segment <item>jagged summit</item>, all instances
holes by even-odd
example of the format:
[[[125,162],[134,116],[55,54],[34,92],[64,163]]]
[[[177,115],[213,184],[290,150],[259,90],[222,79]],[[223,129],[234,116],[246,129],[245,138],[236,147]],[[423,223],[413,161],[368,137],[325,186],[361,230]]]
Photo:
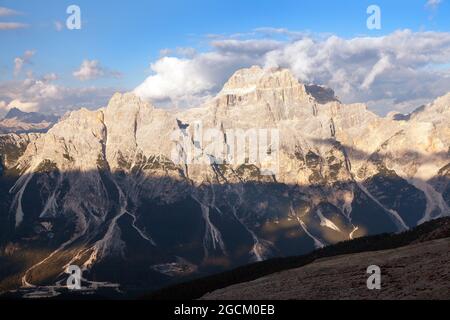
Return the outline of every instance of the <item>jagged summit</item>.
[[[5,116],[4,119],[15,119],[22,122],[27,123],[39,123],[44,122],[53,123],[57,121],[59,117],[52,115],[47,115],[35,112],[24,112],[19,109],[19,108],[13,107],[15,108],[11,108]]]
[[[240,90],[248,89],[254,90],[264,73],[264,71],[261,67],[257,66],[253,66],[250,68],[240,69],[233,74],[228,80],[223,87],[222,93],[225,94],[234,90]]]
[[[450,116],[450,92],[436,99],[436,100],[420,108],[411,114],[411,118],[421,121],[442,122],[440,121]],[[447,122],[447,128],[450,128],[450,123]]]
[[[132,92],[127,92],[125,93],[115,93],[108,103],[107,109],[112,111],[113,110],[121,109],[120,108],[125,105],[130,109],[136,110],[139,109],[155,109],[152,105],[139,97],[139,96]]]
[[[231,106],[255,104],[272,104],[278,107],[282,104],[287,104],[296,105],[308,102],[314,99],[306,91],[305,86],[299,82],[291,72],[287,69],[276,68],[264,69],[258,66],[254,66],[250,68],[238,70],[226,83],[216,99],[219,106]]]
[[[258,66],[252,66],[251,68],[241,69],[235,72],[225,84],[221,93],[224,94],[229,94],[235,91],[241,91],[261,89],[266,89],[289,88],[301,85],[289,69],[276,68],[264,69]]]
[[[10,119],[22,116],[23,115],[27,113],[23,112],[19,109],[15,107],[12,107],[5,116],[4,119]]]

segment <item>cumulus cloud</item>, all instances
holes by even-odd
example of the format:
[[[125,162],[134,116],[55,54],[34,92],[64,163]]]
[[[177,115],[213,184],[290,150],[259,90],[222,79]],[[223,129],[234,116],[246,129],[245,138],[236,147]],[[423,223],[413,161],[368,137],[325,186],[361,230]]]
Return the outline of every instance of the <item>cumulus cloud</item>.
[[[28,70],[25,75],[26,76],[24,80],[15,79],[15,80],[0,82],[0,117],[13,107],[15,107],[27,112],[34,111],[61,115],[68,111],[83,107],[91,109],[97,109],[100,107],[105,106],[114,93],[122,90],[117,88],[107,87],[68,87],[56,84],[59,77],[56,73],[49,73],[39,77],[35,77],[32,71]],[[91,74],[81,72],[80,77],[101,77],[110,76],[119,77],[118,73],[103,68],[98,64],[87,65],[91,68]],[[14,59],[14,74],[17,75],[22,72],[25,64],[31,64],[31,58],[37,53],[33,50],[28,50],[21,56]],[[92,68],[97,68],[97,73],[92,73]]]
[[[43,79],[43,81],[47,82],[54,81],[58,79],[58,75],[55,73],[51,73],[44,75],[42,79]]]
[[[28,102],[23,102],[19,100],[14,100],[8,103],[4,101],[0,101],[0,120],[10,109],[17,108],[21,110],[21,111],[28,112],[33,112],[37,111],[37,105],[36,103]]]
[[[5,110],[9,110],[13,108],[17,108],[25,112],[33,112],[38,111],[38,103],[34,102],[24,102],[20,100],[13,100],[6,106]]]
[[[21,72],[24,65],[26,64],[30,64],[31,62],[31,58],[35,55],[36,51],[34,50],[28,50],[20,57],[16,57],[14,60],[14,75],[16,76]]]
[[[119,78],[121,77],[121,73],[116,71],[110,70],[102,66],[98,60],[84,60],[81,65],[79,69],[73,72],[73,76],[77,78],[78,80],[83,81],[93,80],[106,77]]]
[[[184,96],[191,96],[197,94],[202,94],[213,87],[214,83],[208,79],[208,74],[199,69],[200,66],[192,60],[176,58],[177,57],[164,57],[150,66],[155,75],[151,76],[142,84],[136,89],[136,93],[148,99],[162,100],[166,98],[168,93],[175,99]]]
[[[415,33],[408,30],[395,32],[383,37],[361,37],[348,40],[333,36],[323,41],[316,41],[306,38],[287,45],[284,48],[267,53],[266,65],[290,68],[298,78],[305,82],[313,82],[326,85],[335,89],[340,97],[346,102],[382,101],[386,99],[391,99],[406,109],[408,105],[407,101],[411,101],[409,108],[416,107],[411,103],[417,98],[427,98],[431,99],[450,90],[450,84],[446,78],[448,74],[442,67],[450,62],[450,33],[428,32]],[[382,105],[377,107],[381,111]]]
[[[59,77],[55,74],[51,73],[35,79],[30,73],[24,81],[9,81],[0,83],[0,114],[5,113],[11,108],[16,107],[24,111],[37,111],[45,113],[57,114],[61,115],[68,111],[85,107],[91,109],[96,109],[106,105],[108,101],[116,91],[121,91],[114,88],[98,88],[94,87],[80,88],[71,88],[55,84],[54,82]]]
[[[164,56],[150,65],[153,74],[135,89],[135,93],[144,98],[158,103],[162,105],[170,104],[180,107],[198,105],[219,91],[225,81],[238,69],[255,64],[262,64],[266,53],[282,46],[281,42],[266,39],[254,40],[221,39],[212,41],[211,44],[213,51],[195,54],[191,58],[184,57]],[[165,55],[173,53],[169,50],[164,50]]]
[[[193,58],[163,57],[151,64],[152,75],[147,78],[144,82],[135,89],[135,93],[144,98],[158,103],[162,105],[170,103],[179,107],[190,106],[201,103],[219,90],[221,86],[236,70],[253,64],[257,61],[262,62],[263,53],[256,53],[248,49],[244,44],[242,52],[234,52],[230,49],[226,53],[221,50],[197,54]]]
[[[357,37],[349,39],[332,36],[316,38],[307,36],[282,42],[265,39],[254,39],[240,40],[232,39],[212,40],[210,52],[200,53],[189,59],[182,59],[174,57],[163,57],[150,65],[153,73],[136,89],[136,93],[149,100],[165,100],[175,102],[182,100],[187,104],[196,102],[218,92],[230,75],[238,69],[256,64],[268,67],[280,67],[289,68],[299,80],[305,83],[314,83],[327,86],[334,89],[339,97],[346,103],[367,102],[375,111],[384,114],[394,109],[409,111],[417,106],[420,101],[429,101],[445,93],[450,91],[450,70],[445,67],[450,61],[450,33],[440,32],[413,32],[409,30],[401,30],[382,37]]]

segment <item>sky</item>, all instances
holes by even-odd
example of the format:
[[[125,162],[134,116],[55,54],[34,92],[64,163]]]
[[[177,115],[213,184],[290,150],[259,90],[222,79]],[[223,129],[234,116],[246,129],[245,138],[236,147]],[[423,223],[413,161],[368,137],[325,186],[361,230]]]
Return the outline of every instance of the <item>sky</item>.
[[[450,0],[342,0],[338,1],[322,0],[309,1],[295,0],[226,0],[153,1],[149,0],[110,1],[100,0],[0,0],[0,115],[15,106],[25,110],[61,114],[80,107],[97,108],[104,106],[115,91],[133,91],[158,106],[167,107],[186,107],[198,105],[218,92],[229,77],[238,69],[254,65],[289,68],[299,80],[305,83],[315,83],[331,87],[342,101],[347,103],[364,102],[375,112],[382,114],[395,110],[405,113],[450,91]],[[69,30],[66,23],[72,15],[66,11],[73,4],[80,9],[80,29]],[[370,5],[376,5],[380,10],[380,29],[368,28],[367,20],[373,16],[373,11],[367,12]]]

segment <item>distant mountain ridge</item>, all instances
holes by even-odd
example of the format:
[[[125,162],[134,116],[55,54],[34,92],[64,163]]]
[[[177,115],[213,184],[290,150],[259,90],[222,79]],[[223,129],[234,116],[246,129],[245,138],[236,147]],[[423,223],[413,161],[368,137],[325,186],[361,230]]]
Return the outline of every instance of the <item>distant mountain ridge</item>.
[[[0,133],[39,133],[45,133],[58,121],[59,117],[52,115],[48,115],[35,112],[24,112],[17,108],[11,108],[5,116],[0,122]]]
[[[57,116],[53,115],[48,115],[40,113],[34,112],[24,112],[17,108],[11,108],[4,118],[5,119],[16,119],[22,122],[29,123],[39,123],[44,122],[55,123],[57,122],[59,118]]]
[[[30,290],[40,285],[55,285],[65,279],[64,266],[78,264],[83,270],[87,286],[119,284],[124,288],[155,289],[190,278],[280,256],[300,255],[338,242],[381,233],[404,231],[430,220],[450,215],[450,94],[437,99],[409,119],[401,121],[376,116],[363,104],[341,104],[331,91],[322,88],[311,91],[286,69],[264,69],[256,66],[237,71],[227,82],[219,94],[201,106],[176,112],[156,108],[132,93],[114,95],[106,108],[93,111],[83,109],[69,113],[44,134],[0,136],[1,173],[0,180],[0,232],[2,239],[0,286],[4,290],[22,286]],[[279,130],[278,173],[263,176],[263,163],[207,162],[213,157],[205,145],[191,137],[198,125],[218,131],[217,146],[231,150],[230,130],[275,129]],[[187,163],[186,149],[194,149],[201,163]],[[186,137],[188,148],[173,137]],[[25,262],[20,268],[14,263],[18,258]]]

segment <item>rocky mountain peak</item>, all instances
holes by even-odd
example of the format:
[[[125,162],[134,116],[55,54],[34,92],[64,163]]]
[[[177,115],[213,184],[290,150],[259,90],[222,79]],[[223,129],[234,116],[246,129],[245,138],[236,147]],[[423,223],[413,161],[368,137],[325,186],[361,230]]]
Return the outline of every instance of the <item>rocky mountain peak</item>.
[[[411,118],[416,120],[433,122],[434,123],[443,121],[443,116],[450,116],[450,93],[447,94],[438,98],[431,103],[418,109],[411,114]],[[446,127],[449,128],[449,124],[445,123]]]
[[[115,93],[110,100],[106,109],[106,113],[111,115],[116,113],[119,117],[121,112],[125,112],[129,115],[131,113],[136,113],[142,110],[152,110],[155,108],[151,104],[138,97],[137,95],[131,92],[125,93]]]
[[[306,90],[305,85],[301,84],[291,72],[287,69],[275,68],[270,69],[254,66],[250,68],[238,70],[226,83],[216,99],[216,105],[220,108],[227,108],[237,106],[259,105],[265,106],[269,105],[273,107],[275,112],[279,114],[286,113],[290,113],[286,109],[297,106],[312,103],[314,99]]]
[[[25,114],[25,112],[23,112],[19,109],[14,107],[10,109],[4,118],[6,119],[10,119],[14,118],[19,117]]]
[[[11,108],[4,118],[5,119],[13,119],[26,123],[39,123],[44,122],[53,123],[57,121],[58,119],[59,118],[53,115],[47,115],[35,112],[24,112],[19,109],[14,107],[15,108]]]
[[[252,66],[252,67],[239,70],[233,74],[223,87],[221,94],[238,94],[244,92],[267,89],[286,89],[296,87],[304,87],[288,69],[276,68],[268,68],[264,69],[259,66]]]
[[[253,66],[250,68],[240,69],[233,74],[225,84],[223,88],[223,92],[239,89],[256,87],[256,86],[263,75],[265,71],[261,67],[257,66]]]

